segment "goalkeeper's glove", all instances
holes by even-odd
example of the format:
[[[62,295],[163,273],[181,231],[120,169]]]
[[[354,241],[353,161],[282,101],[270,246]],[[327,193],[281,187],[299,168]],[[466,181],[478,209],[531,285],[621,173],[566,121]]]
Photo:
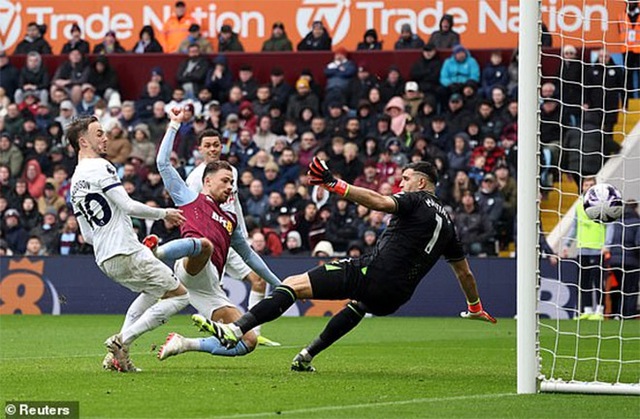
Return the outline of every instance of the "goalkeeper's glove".
[[[349,184],[341,179],[336,179],[331,172],[325,162],[317,157],[315,157],[309,165],[309,169],[308,173],[309,178],[308,182],[312,185],[320,185],[329,191],[336,193],[342,196],[346,196],[349,191]]]
[[[492,323],[498,323],[496,319],[483,309],[481,301],[478,299],[474,304],[468,303],[468,311],[459,313],[462,318],[486,321]]]

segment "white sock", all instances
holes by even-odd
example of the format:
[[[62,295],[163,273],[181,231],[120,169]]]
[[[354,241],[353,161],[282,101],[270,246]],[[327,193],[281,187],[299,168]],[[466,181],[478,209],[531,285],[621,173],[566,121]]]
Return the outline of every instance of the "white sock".
[[[141,293],[131,304],[128,309],[122,326],[120,331],[122,332],[128,328],[139,319],[146,310],[159,300],[155,297],[145,293]]]
[[[604,314],[604,306],[602,305],[597,305],[596,308],[596,314],[600,314],[600,315]]]
[[[584,307],[584,314],[593,314],[593,308],[591,307]]]
[[[129,345],[139,336],[146,332],[154,329],[168,321],[169,317],[179,312],[189,304],[189,298],[188,293],[180,296],[164,299],[159,301],[144,312],[144,314],[128,328],[122,332],[122,340],[125,345]]]
[[[264,293],[251,290],[249,295],[248,302],[248,308],[250,309],[261,301],[265,298],[265,294]],[[257,336],[261,336],[261,327],[260,325],[252,329]]]

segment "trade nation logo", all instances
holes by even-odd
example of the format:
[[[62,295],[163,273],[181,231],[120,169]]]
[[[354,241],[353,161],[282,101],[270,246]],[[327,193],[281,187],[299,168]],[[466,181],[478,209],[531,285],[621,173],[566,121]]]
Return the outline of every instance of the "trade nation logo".
[[[349,31],[351,22],[350,10],[351,0],[302,0],[301,8],[299,6],[296,16],[296,27],[301,37],[305,37],[310,30],[311,26],[314,21],[320,21],[324,23],[325,27],[332,35],[332,40],[333,44],[338,44],[345,38]]]
[[[6,0],[0,0],[0,49],[6,50],[14,45],[19,39],[22,29],[22,24],[21,13],[22,7],[20,3],[16,3]]]

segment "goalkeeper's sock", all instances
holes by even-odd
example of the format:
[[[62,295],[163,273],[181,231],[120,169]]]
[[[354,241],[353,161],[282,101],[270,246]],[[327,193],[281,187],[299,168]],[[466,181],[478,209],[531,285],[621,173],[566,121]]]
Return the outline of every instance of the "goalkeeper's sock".
[[[184,257],[195,256],[200,254],[202,250],[202,245],[200,240],[195,238],[185,238],[173,240],[157,248],[154,252],[157,258],[172,266],[175,261]]]
[[[284,284],[276,287],[272,294],[253,307],[238,320],[230,325],[237,337],[241,337],[245,333],[253,329],[257,326],[276,319],[282,315],[289,307],[294,304],[297,299],[294,290],[290,287]]]
[[[232,357],[246,355],[251,351],[241,339],[234,348],[227,348],[221,345],[220,341],[216,338],[210,337],[208,338],[193,339],[183,338],[183,344],[186,351],[193,351],[206,352],[215,355]]]
[[[125,345],[129,345],[139,336],[146,332],[154,329],[168,321],[169,317],[179,312],[189,304],[189,293],[179,296],[163,299],[159,301],[144,312],[142,316],[129,327],[122,331],[122,340]]]
[[[125,319],[121,328],[121,333],[128,328],[138,320],[142,316],[145,311],[155,304],[158,300],[158,298],[143,292],[133,301],[129,307],[125,316]]]
[[[319,337],[315,339],[307,346],[306,351],[312,358],[331,345],[358,325],[367,312],[356,302],[352,301],[341,311],[332,317]]]
[[[265,298],[265,293],[263,292],[259,292],[251,290],[249,295],[248,302],[248,308],[251,309]],[[261,326],[256,326],[253,330],[256,335],[260,336],[261,332]]]

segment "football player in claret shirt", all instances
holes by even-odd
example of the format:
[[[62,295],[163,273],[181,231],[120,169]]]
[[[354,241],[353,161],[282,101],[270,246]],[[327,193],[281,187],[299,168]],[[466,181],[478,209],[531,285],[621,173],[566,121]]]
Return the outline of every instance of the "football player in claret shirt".
[[[226,322],[236,321],[242,314],[229,299],[221,286],[220,281],[231,246],[255,272],[273,285],[279,285],[280,281],[269,269],[262,259],[251,249],[238,225],[237,215],[224,205],[232,195],[234,178],[230,164],[223,161],[212,161],[205,166],[202,173],[202,194],[190,189],[169,161],[176,134],[183,119],[183,109],[174,109],[170,114],[171,121],[158,151],[157,166],[166,188],[174,202],[183,213],[186,220],[181,227],[181,238],[158,247],[151,246],[158,258],[173,265],[175,274],[189,290],[189,301],[203,318]],[[224,347],[216,338],[200,339],[188,339],[176,334],[170,334],[158,355],[161,360],[184,351],[199,351],[224,356],[246,355],[255,348],[258,339],[252,330],[233,348]]]
[[[314,371],[311,361],[319,353],[357,326],[366,313],[382,316],[394,313],[410,299],[420,281],[442,256],[449,262],[466,297],[468,308],[461,316],[496,323],[495,319],[483,309],[474,278],[456,234],[453,222],[434,193],[437,180],[436,167],[426,161],[409,164],[402,172],[401,193],[391,196],[384,196],[374,191],[354,186],[334,177],[324,162],[316,157],[309,165],[309,182],[372,209],[393,214],[390,224],[380,237],[372,253],[355,259],[346,259],[316,267],[305,273],[288,277],[271,295],[233,323],[206,322],[202,325],[225,346],[232,347],[255,326],[278,318],[298,299],[342,300],[351,299],[347,306],[330,320],[323,332],[295,357],[291,368],[296,371]]]

